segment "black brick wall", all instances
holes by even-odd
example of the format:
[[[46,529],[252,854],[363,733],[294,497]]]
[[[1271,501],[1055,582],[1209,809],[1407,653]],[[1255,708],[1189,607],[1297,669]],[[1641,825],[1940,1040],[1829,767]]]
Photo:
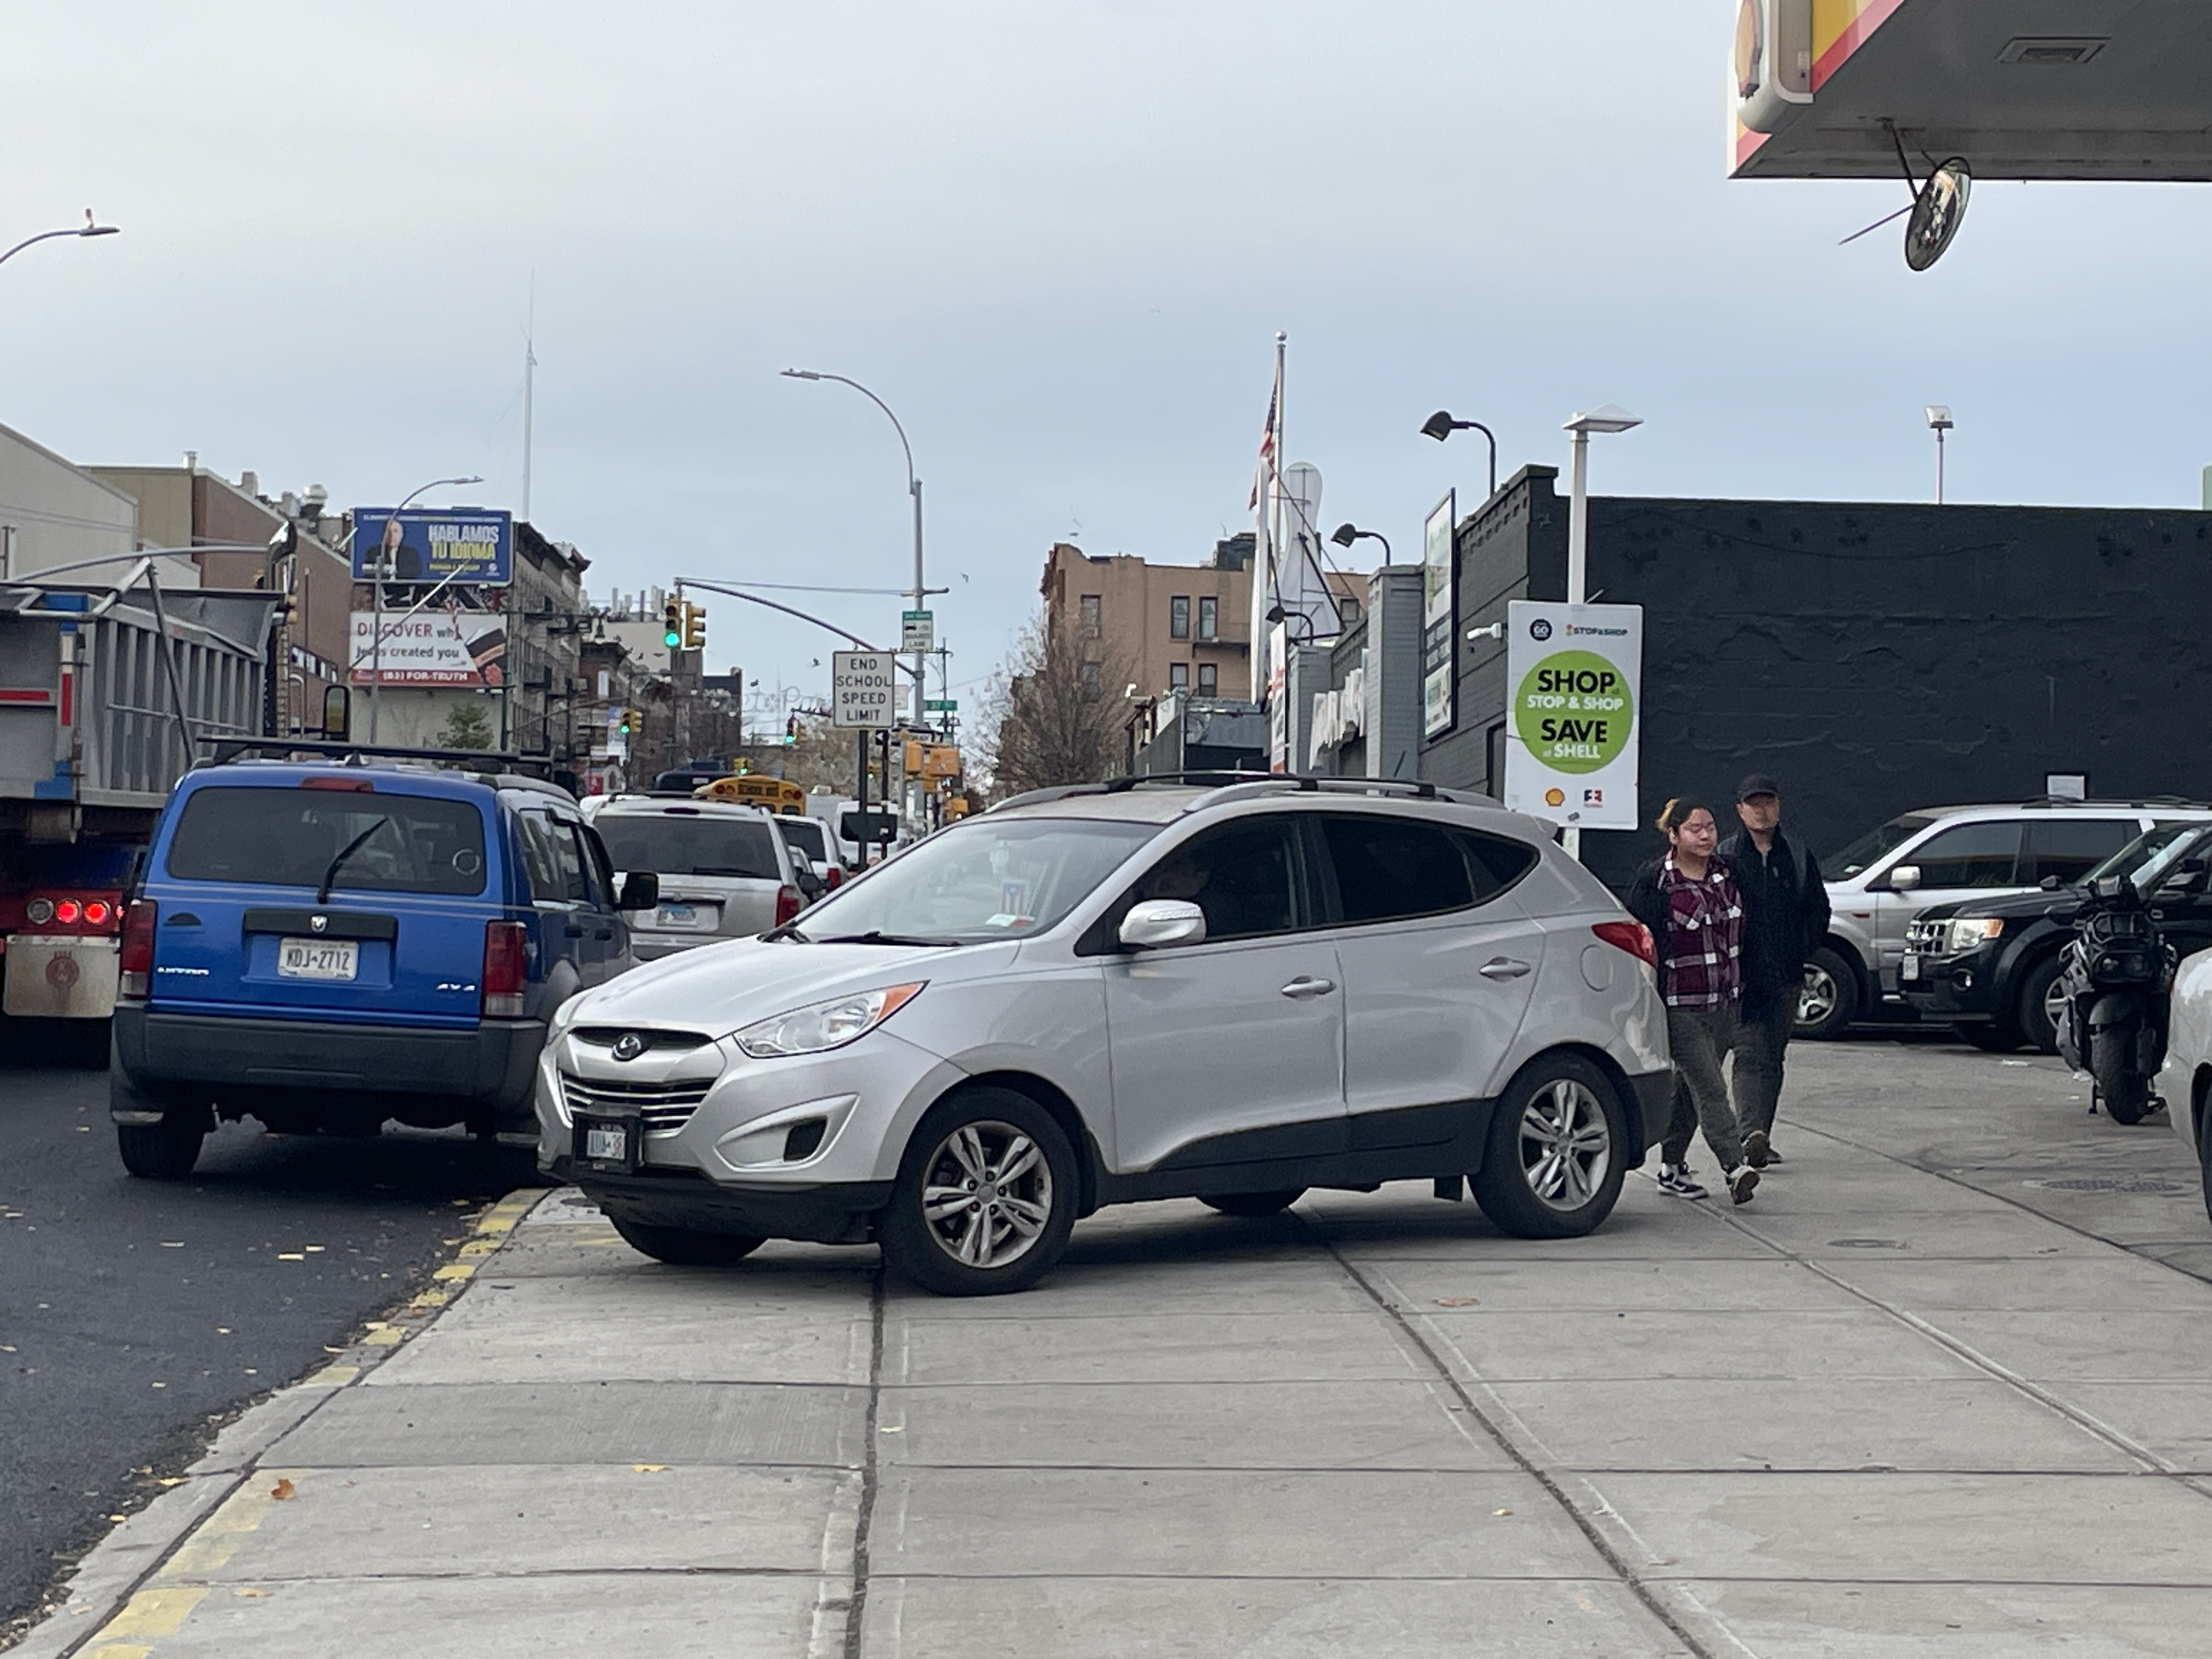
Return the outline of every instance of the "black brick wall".
[[[1648,823],[1670,793],[1706,794],[1728,823],[1734,783],[1749,769],[1772,771],[1784,786],[1786,823],[1825,854],[1886,817],[1914,806],[2039,796],[2048,772],[2086,771],[2095,797],[2212,796],[2212,700],[2203,682],[2212,600],[2212,514],[2191,511],[1601,498],[1592,500],[1589,577],[1592,599],[1645,606],[1641,820]],[[1502,617],[1509,598],[1563,599],[1567,507],[1551,468],[1526,468],[1489,513],[1459,526],[1460,630]],[[1441,783],[1490,787],[1487,729],[1504,718],[1504,647],[1461,641],[1457,727],[1424,750],[1424,775]],[[1659,842],[1650,831],[1586,833],[1585,858],[1604,879],[1620,884]]]

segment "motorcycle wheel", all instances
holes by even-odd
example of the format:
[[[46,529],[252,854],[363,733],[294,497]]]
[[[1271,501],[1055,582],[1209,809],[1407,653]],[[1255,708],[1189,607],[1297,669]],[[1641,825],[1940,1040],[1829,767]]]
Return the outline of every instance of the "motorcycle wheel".
[[[2140,1123],[2149,1111],[2149,1082],[2125,1064],[2125,1046],[2106,1033],[2093,1042],[2092,1071],[2098,1095],[2108,1115],[2117,1123],[2128,1127]]]

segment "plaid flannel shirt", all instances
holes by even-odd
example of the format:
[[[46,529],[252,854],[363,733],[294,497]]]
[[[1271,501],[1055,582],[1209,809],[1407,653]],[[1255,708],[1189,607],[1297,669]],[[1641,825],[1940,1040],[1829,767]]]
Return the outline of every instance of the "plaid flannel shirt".
[[[1665,970],[1662,979],[1664,1003],[1674,1007],[1706,1011],[1738,1006],[1741,995],[1741,953],[1744,916],[1741,898],[1723,860],[1711,860],[1705,878],[1694,881],[1679,871],[1671,854],[1664,861],[1659,885],[1667,906],[1667,927],[1658,946]]]

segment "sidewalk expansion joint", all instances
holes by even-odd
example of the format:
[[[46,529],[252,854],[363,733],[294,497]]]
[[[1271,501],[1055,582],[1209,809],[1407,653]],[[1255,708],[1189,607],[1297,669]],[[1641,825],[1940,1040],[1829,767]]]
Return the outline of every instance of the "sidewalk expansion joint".
[[[843,1659],[861,1659],[864,1626],[870,1580],[871,1526],[879,1486],[878,1431],[883,1389],[883,1369],[887,1302],[886,1269],[879,1259],[871,1285],[871,1348],[867,1399],[863,1431],[864,1444],[860,1492],[854,1523],[849,1598],[843,1598],[844,1620]]]
[[[1575,1527],[1633,1598],[1697,1659],[1717,1659],[1711,1648],[1692,1633],[1647,1580],[1626,1559],[1603,1531],[1570,1496],[1551,1471],[1534,1460],[1508,1435],[1399,1306],[1384,1295],[1329,1239],[1315,1234],[1324,1249],[1411,1346],[1421,1354],[1446,1388],[1461,1401],[1466,1415],[1477,1424],[1523,1474],[1534,1480]]]

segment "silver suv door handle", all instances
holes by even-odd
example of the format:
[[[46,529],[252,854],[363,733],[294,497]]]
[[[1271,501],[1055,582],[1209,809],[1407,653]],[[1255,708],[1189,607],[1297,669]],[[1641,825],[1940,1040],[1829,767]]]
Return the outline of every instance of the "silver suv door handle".
[[[1531,964],[1514,959],[1499,957],[1485,963],[1478,971],[1483,975],[1496,980],[1504,980],[1520,977],[1531,971]]]
[[[1336,988],[1334,981],[1300,975],[1281,988],[1281,994],[1296,999],[1323,995],[1334,992]]]

